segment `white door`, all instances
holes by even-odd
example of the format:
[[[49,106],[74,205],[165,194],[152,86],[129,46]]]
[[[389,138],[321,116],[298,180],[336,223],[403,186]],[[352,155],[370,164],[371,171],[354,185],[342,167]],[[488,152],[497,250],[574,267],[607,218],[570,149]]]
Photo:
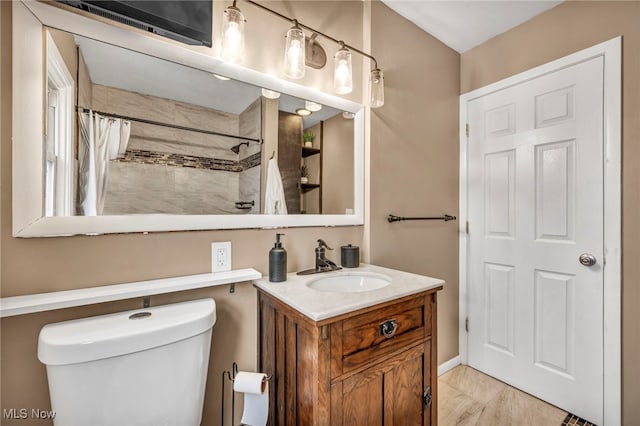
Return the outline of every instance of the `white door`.
[[[469,211],[468,312],[469,316],[468,355],[469,365],[581,417],[601,425],[603,420],[603,74],[603,58],[599,57],[527,81],[468,102],[468,205]],[[579,262],[582,254],[594,256],[597,262],[590,267]]]

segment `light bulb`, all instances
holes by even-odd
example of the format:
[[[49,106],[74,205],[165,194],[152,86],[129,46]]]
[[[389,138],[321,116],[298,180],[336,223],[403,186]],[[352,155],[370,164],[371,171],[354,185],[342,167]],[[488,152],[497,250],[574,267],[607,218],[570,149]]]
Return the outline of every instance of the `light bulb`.
[[[231,6],[225,10],[223,21],[223,32],[221,52],[222,59],[228,62],[237,63],[242,61],[244,50],[244,24],[245,20],[243,15],[238,8]]]
[[[280,92],[274,91],[268,89],[262,88],[262,96],[269,99],[278,99],[280,96]]]
[[[284,74],[290,78],[297,79],[303,78],[305,74],[305,36],[302,30],[297,25],[288,30],[286,37],[284,65]]]
[[[334,55],[334,89],[337,94],[349,94],[352,90],[352,77],[351,54],[347,49],[342,48]]]
[[[288,69],[288,73],[295,73],[301,56],[301,43],[297,40],[292,40],[289,48],[287,52],[288,60],[287,59]]]
[[[378,108],[384,105],[385,100],[384,97],[384,81],[383,72],[377,68],[371,71],[369,81],[369,102],[371,108]]]
[[[306,100],[305,101],[305,109],[312,112],[316,112],[321,110],[322,109],[322,105],[318,103]]]

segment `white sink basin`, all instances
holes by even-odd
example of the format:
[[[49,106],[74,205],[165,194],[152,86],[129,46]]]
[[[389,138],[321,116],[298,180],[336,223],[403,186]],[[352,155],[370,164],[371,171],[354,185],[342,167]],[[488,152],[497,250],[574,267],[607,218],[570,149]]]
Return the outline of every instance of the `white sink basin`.
[[[370,291],[386,287],[391,283],[391,278],[385,275],[368,272],[348,272],[346,273],[340,273],[329,276],[314,278],[306,283],[307,287],[319,291],[324,292],[353,293]]]

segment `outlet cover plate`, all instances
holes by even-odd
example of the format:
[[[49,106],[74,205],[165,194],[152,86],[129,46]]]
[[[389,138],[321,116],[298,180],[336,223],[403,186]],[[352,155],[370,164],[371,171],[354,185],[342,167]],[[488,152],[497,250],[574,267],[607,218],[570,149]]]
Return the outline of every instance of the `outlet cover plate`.
[[[232,270],[232,264],[231,242],[211,242],[211,259],[212,269],[211,269],[213,273],[220,272],[226,272]]]

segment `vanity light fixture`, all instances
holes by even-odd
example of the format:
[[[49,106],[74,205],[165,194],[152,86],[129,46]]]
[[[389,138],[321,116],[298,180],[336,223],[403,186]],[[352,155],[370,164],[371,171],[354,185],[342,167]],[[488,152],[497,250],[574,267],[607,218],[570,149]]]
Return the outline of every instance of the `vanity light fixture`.
[[[263,88],[262,88],[261,92],[264,97],[268,99],[277,99],[281,96],[280,92],[275,91]]]
[[[284,69],[286,76],[293,79],[300,79],[304,77],[305,73],[305,46],[306,44],[304,32],[300,28],[296,20],[293,20],[294,26],[287,31],[285,40]]]
[[[341,46],[334,56],[334,88],[337,94],[346,94],[352,92],[352,79],[351,52],[355,52],[370,59],[374,63],[369,78],[369,104],[371,108],[377,108],[384,105],[384,89],[383,74],[378,66],[377,61],[373,56],[344,42],[301,23],[296,18],[291,18],[252,0],[243,0],[262,10],[270,13],[292,23],[293,27],[287,31],[284,59],[285,63],[285,74],[291,78],[304,78],[305,64],[305,51],[306,39],[303,29],[312,33],[311,40],[319,35]],[[233,5],[226,10],[233,9],[240,11],[235,6],[238,0],[234,0]]]
[[[244,51],[244,29],[245,19],[240,9],[236,7],[235,2],[232,6],[227,7],[223,15],[222,35],[221,58],[227,62],[236,63],[242,62]]]
[[[296,114],[300,116],[308,116],[312,114],[312,112],[308,110],[303,108],[298,108],[300,109],[296,109]]]
[[[322,105],[318,103],[310,101],[305,100],[305,109],[312,112],[316,112],[321,110],[322,109]]]

